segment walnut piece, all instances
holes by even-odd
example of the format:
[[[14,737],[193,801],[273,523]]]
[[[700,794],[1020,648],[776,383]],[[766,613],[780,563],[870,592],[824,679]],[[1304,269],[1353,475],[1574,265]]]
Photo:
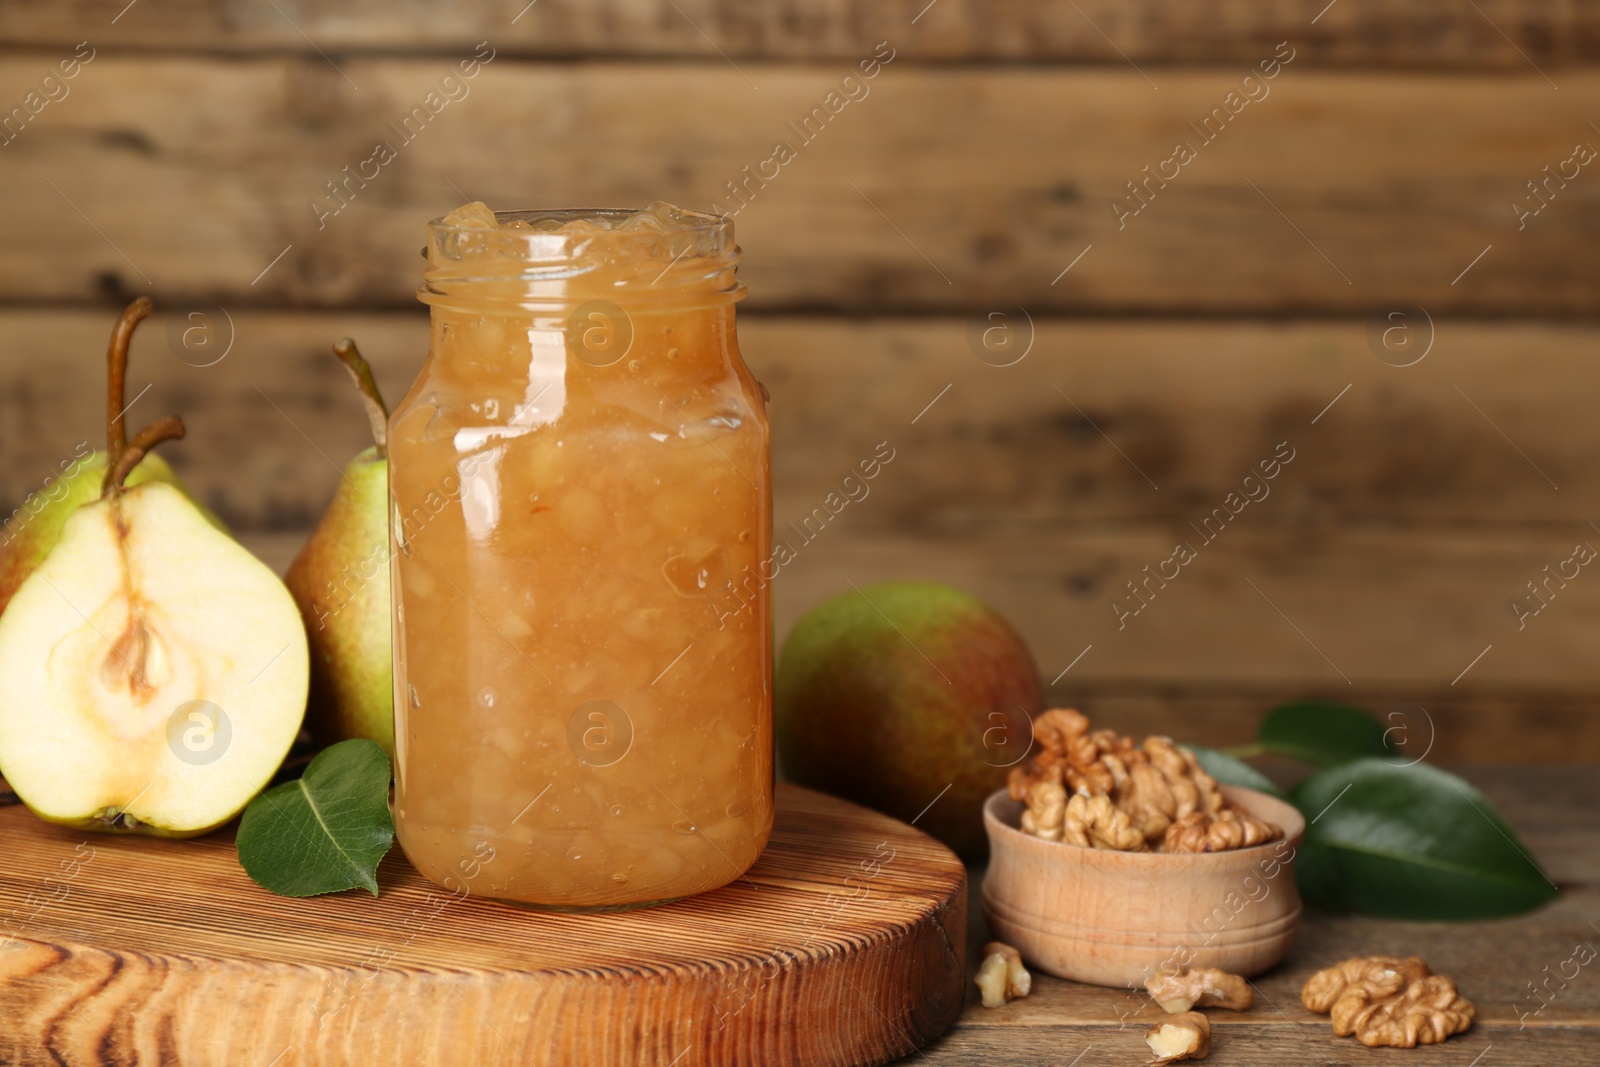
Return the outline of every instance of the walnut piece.
[[[1195,1008],[1218,1007],[1235,1011],[1249,1010],[1253,1003],[1253,991],[1245,978],[1214,968],[1200,968],[1186,971],[1160,973],[1146,980],[1146,988],[1154,1000],[1169,1014],[1183,1014]]]
[[[1030,786],[1041,779],[1065,785],[1072,791],[1088,794],[1108,793],[1114,783],[1110,771],[1099,761],[1100,753],[1096,741],[1088,735],[1088,718],[1074,709],[1052,709],[1042,713],[1033,720],[1033,736],[1040,750],[1029,765],[1013,768],[1008,777],[1008,791],[1014,800],[1023,800]]]
[[[1302,988],[1301,999],[1308,1010],[1331,1015],[1335,1033],[1342,1036],[1354,1035],[1363,1045],[1407,1048],[1441,1042],[1452,1035],[1469,1029],[1476,1016],[1475,1005],[1460,996],[1452,979],[1434,974],[1417,956],[1406,959],[1379,956],[1349,959],[1313,975]]]
[[[1047,840],[1061,841],[1067,798],[1066,790],[1058,783],[1044,778],[1028,786],[1026,794],[1027,806],[1021,817],[1021,826],[1024,831]]]
[[[1151,761],[1173,785],[1179,803],[1173,814],[1174,818],[1181,817],[1192,811],[1202,811],[1215,814],[1223,809],[1225,802],[1214,779],[1202,769],[1193,753],[1176,745],[1168,738],[1153,736],[1146,739],[1143,746]]]
[[[1175,821],[1164,831],[1161,850],[1173,853],[1200,853],[1225,851],[1252,846],[1274,840],[1282,835],[1281,829],[1245,812],[1230,808],[1226,808],[1214,815],[1199,811],[1192,812]]]
[[[975,980],[980,990],[982,1004],[989,1008],[999,1007],[1013,999],[1027,996],[1031,991],[1031,975],[1026,969],[1017,948],[1000,942],[991,942],[983,947],[983,963],[978,970]]]
[[[1074,709],[1050,709],[1033,720],[1037,752],[1027,764],[1013,768],[1008,775],[1008,795],[1027,806],[1021,820],[1024,832],[1085,847],[1114,848],[1125,851],[1212,852],[1258,845],[1282,836],[1281,829],[1228,806],[1214,779],[1201,768],[1194,754],[1163,737],[1149,737],[1140,745],[1110,729],[1090,730],[1088,718]],[[1080,798],[1094,807],[1070,807]]]
[[[1177,1015],[1154,1026],[1147,1032],[1146,1041],[1156,1058],[1150,1062],[1155,1067],[1176,1061],[1208,1058],[1211,1029],[1209,1022],[1203,1014],[1193,1011]]]
[[[1090,797],[1074,794],[1065,806],[1061,840],[1078,846],[1123,851],[1144,851],[1148,847],[1143,834],[1133,826],[1127,813],[1115,807],[1109,796],[1099,795]]]

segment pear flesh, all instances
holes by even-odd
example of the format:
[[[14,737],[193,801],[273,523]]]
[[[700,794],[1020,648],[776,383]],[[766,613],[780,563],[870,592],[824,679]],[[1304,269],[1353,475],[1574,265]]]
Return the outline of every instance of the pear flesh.
[[[130,829],[167,836],[193,836],[217,827],[237,814],[278,769],[300,728],[309,681],[306,634],[293,599],[272,571],[215,526],[181,490],[163,481],[149,481],[75,509],[62,528],[59,541],[20,585],[0,619],[0,772],[26,805],[48,821],[95,829]]]

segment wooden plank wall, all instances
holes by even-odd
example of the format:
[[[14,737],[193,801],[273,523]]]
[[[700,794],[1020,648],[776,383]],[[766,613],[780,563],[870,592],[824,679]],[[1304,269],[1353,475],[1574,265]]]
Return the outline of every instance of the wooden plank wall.
[[[924,575],[986,595],[1030,638],[1054,694],[1124,728],[1230,744],[1274,701],[1313,694],[1370,703],[1448,760],[1599,761],[1600,576],[1542,582],[1583,543],[1600,547],[1595,291],[1600,11],[1576,1],[1323,0],[1265,5],[1236,0],[810,0],[544,0],[432,6],[20,0],[0,8],[0,121],[33,90],[56,97],[7,129],[0,157],[0,503],[8,512],[94,429],[103,338],[119,302],[149,292],[163,311],[134,347],[138,413],[182,412],[192,432],[172,458],[209,503],[273,564],[284,565],[319,512],[365,424],[324,349],[339,334],[356,334],[397,396],[421,361],[427,332],[414,300],[423,222],[471,195],[501,206],[718,202],[783,140],[797,150],[775,179],[748,187],[736,219],[750,292],[740,330],[747,358],[774,393],[778,522],[806,515],[857,461],[887,440],[896,459],[777,580],[778,634],[817,599],[881,577]],[[873,55],[894,57],[807,143],[790,129]],[[482,69],[405,144],[391,128],[475,53]],[[168,340],[198,312],[232,348],[213,367]],[[327,192],[382,139],[398,145],[395,160],[339,201]],[[1182,541],[1197,549],[1175,578],[1128,593]],[[1263,461],[1292,454],[1269,483],[1244,483]],[[1379,318],[1404,307],[1404,326],[1384,349]],[[1200,526],[1247,490],[1262,498]],[[76,54],[75,77],[42,81]]]

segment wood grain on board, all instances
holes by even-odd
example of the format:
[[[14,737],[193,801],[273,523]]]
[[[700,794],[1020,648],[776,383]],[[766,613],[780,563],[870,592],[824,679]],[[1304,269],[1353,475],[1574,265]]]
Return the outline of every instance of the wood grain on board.
[[[852,59],[862,45],[885,37],[904,42],[910,54],[929,61],[1005,60],[1170,63],[1251,63],[1285,37],[1304,42],[1316,62],[1330,65],[1517,68],[1591,62],[1600,56],[1600,16],[1580,0],[1530,4],[1524,0],[1478,0],[1472,5],[1436,0],[1304,0],[1273,5],[1237,0],[798,0],[755,4],[708,0],[503,0],[438,8],[363,0],[330,8],[305,0],[262,5],[243,0],[186,0],[140,5],[125,13],[126,0],[18,0],[0,9],[0,41],[31,46],[71,45],[87,37],[120,47],[203,50],[437,51],[490,39],[507,51],[538,56],[669,55],[723,62],[723,58]]]
[[[911,1051],[945,1028],[961,1006],[966,924],[966,873],[953,854],[914,828],[832,798],[783,784],[773,842],[748,875],[713,893],[642,911],[592,915],[533,912],[433,887],[394,852],[380,870],[381,897],[360,892],[297,900],[272,896],[248,880],[227,832],[185,842],[92,835],[42,823],[20,806],[0,809],[0,914],[9,917],[0,954],[0,1055],[7,1064],[170,1063],[188,1067],[357,1063],[570,1065],[785,1063],[868,1065]]]
[[[1600,91],[1600,71],[1560,71],[1560,92],[1534,71],[1496,76],[1317,71],[1291,63],[1245,98],[1241,68],[1161,69],[1155,88],[1133,69],[887,65],[849,101],[838,93],[842,67],[769,63],[531,63],[503,55],[458,86],[454,103],[437,95],[456,58],[348,57],[337,71],[317,56],[125,56],[106,51],[80,70],[66,99],[46,106],[4,147],[8,194],[1,207],[0,288],[8,301],[88,301],[107,294],[217,299],[228,304],[412,307],[425,222],[472,196],[500,207],[669,201],[732,211],[727,186],[740,181],[748,203],[736,215],[753,308],[889,313],[1014,310],[1270,315],[1368,312],[1391,300],[1415,300],[1435,315],[1590,315],[1600,247],[1591,237],[1600,188],[1574,151],[1600,141],[1584,102]],[[8,53],[0,61],[0,100],[22,99],[49,69],[45,55]],[[438,111],[395,131],[433,92]],[[1181,141],[1195,154],[1187,164],[1166,163]],[[795,153],[787,164],[768,163],[781,141]],[[815,134],[795,132],[816,107]],[[379,141],[395,156],[380,165]]]

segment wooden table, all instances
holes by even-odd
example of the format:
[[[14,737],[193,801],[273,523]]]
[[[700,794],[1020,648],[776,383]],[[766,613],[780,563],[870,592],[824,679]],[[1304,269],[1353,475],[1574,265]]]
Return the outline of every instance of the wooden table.
[[[1334,915],[1308,908],[1296,945],[1284,965],[1255,980],[1257,1005],[1247,1013],[1212,1012],[1213,1048],[1207,1064],[1276,1067],[1307,1065],[1535,1067],[1600,1063],[1600,957],[1580,966],[1574,950],[1586,944],[1600,954],[1600,768],[1471,768],[1462,772],[1490,796],[1563,892],[1562,898],[1533,914],[1497,922],[1437,925]],[[1014,1064],[1035,1067],[1091,1067],[1144,1064],[1150,1059],[1142,1035],[1161,1012],[1141,993],[1082,985],[1035,973],[1033,995],[995,1010],[981,1007],[970,984],[967,1005],[955,1027],[918,1053],[896,1062],[904,1067],[971,1067]],[[1452,976],[1479,1011],[1473,1029],[1441,1045],[1405,1050],[1369,1049],[1333,1034],[1327,1017],[1310,1014],[1299,1002],[1299,987],[1314,970],[1354,954],[1420,955],[1439,972]],[[976,897],[982,872],[974,871],[969,954],[973,965],[986,934]],[[1542,1008],[1531,986],[1547,987]]]
[[[1308,911],[1298,942],[1283,966],[1256,980],[1257,1006],[1244,1014],[1215,1012],[1212,1064],[1299,1067],[1303,1065],[1451,1065],[1455,1067],[1531,1067],[1600,1064],[1600,958],[1579,967],[1573,950],[1585,944],[1600,948],[1600,820],[1593,795],[1600,773],[1595,768],[1476,768],[1466,772],[1496,803],[1563,891],[1562,898],[1534,914],[1500,922],[1465,924],[1404,923]],[[1149,1058],[1142,1034],[1161,1013],[1141,994],[1072,983],[1036,974],[1033,995],[992,1011],[979,1006],[969,983],[967,1004],[954,1027],[920,1051],[896,1062],[901,1067],[1090,1067],[1145,1064]],[[1456,980],[1480,1012],[1474,1029],[1439,1046],[1409,1050],[1373,1050],[1333,1036],[1327,1018],[1310,1014],[1298,1004],[1299,986],[1312,971],[1348,956],[1367,953],[1416,954]],[[358,893],[316,901],[265,900],[232,871],[213,886],[212,912],[230,895],[275,912],[270,923],[240,924],[241,935],[274,942],[355,974],[360,958],[320,960],[337,945],[324,936],[307,944],[310,917],[364,932],[352,944],[369,949],[381,937],[357,919],[384,906],[410,912],[417,887],[401,886],[403,862],[394,856],[384,900]],[[447,939],[480,941],[485,920],[467,914],[476,902],[464,902],[428,925],[400,962],[412,966],[446,956]],[[95,995],[113,1006],[124,1002],[143,974],[161,976],[153,955],[160,945],[140,945],[109,994],[97,987]],[[152,869],[125,867],[126,902],[170,895],[170,886]],[[73,899],[75,920],[103,929],[128,925],[103,912],[120,906],[111,896],[92,914],[95,897],[81,892]],[[554,951],[540,941],[521,947],[502,928],[484,951],[509,952],[526,964]],[[918,1007],[903,988],[885,1006],[885,1018],[903,1021]],[[971,966],[987,934],[974,898],[968,931]],[[788,1005],[837,996],[852,1006],[858,997],[824,987],[781,999]],[[842,874],[814,864],[807,877],[820,895],[832,891]],[[5,1006],[8,987],[0,981],[0,1047],[21,1023]],[[128,852],[123,864],[151,863],[150,849],[120,850],[106,843],[107,854]],[[186,846],[194,863],[228,844]],[[845,1016],[829,1004],[822,1009],[829,1021],[802,1025],[838,1027]],[[839,927],[840,936],[866,943],[876,939],[861,929]],[[801,1025],[793,1007],[781,1010],[777,1027]],[[281,1023],[283,1012],[271,1008],[260,1013],[262,1025]],[[1543,1010],[1529,984],[1548,983]],[[131,1058],[106,1052],[99,1062],[124,1064]],[[982,872],[973,872],[969,885],[975,898]],[[912,877],[906,884],[927,889],[928,881]],[[304,997],[287,1011],[305,1009]],[[362,1056],[349,1062],[379,1062]]]

